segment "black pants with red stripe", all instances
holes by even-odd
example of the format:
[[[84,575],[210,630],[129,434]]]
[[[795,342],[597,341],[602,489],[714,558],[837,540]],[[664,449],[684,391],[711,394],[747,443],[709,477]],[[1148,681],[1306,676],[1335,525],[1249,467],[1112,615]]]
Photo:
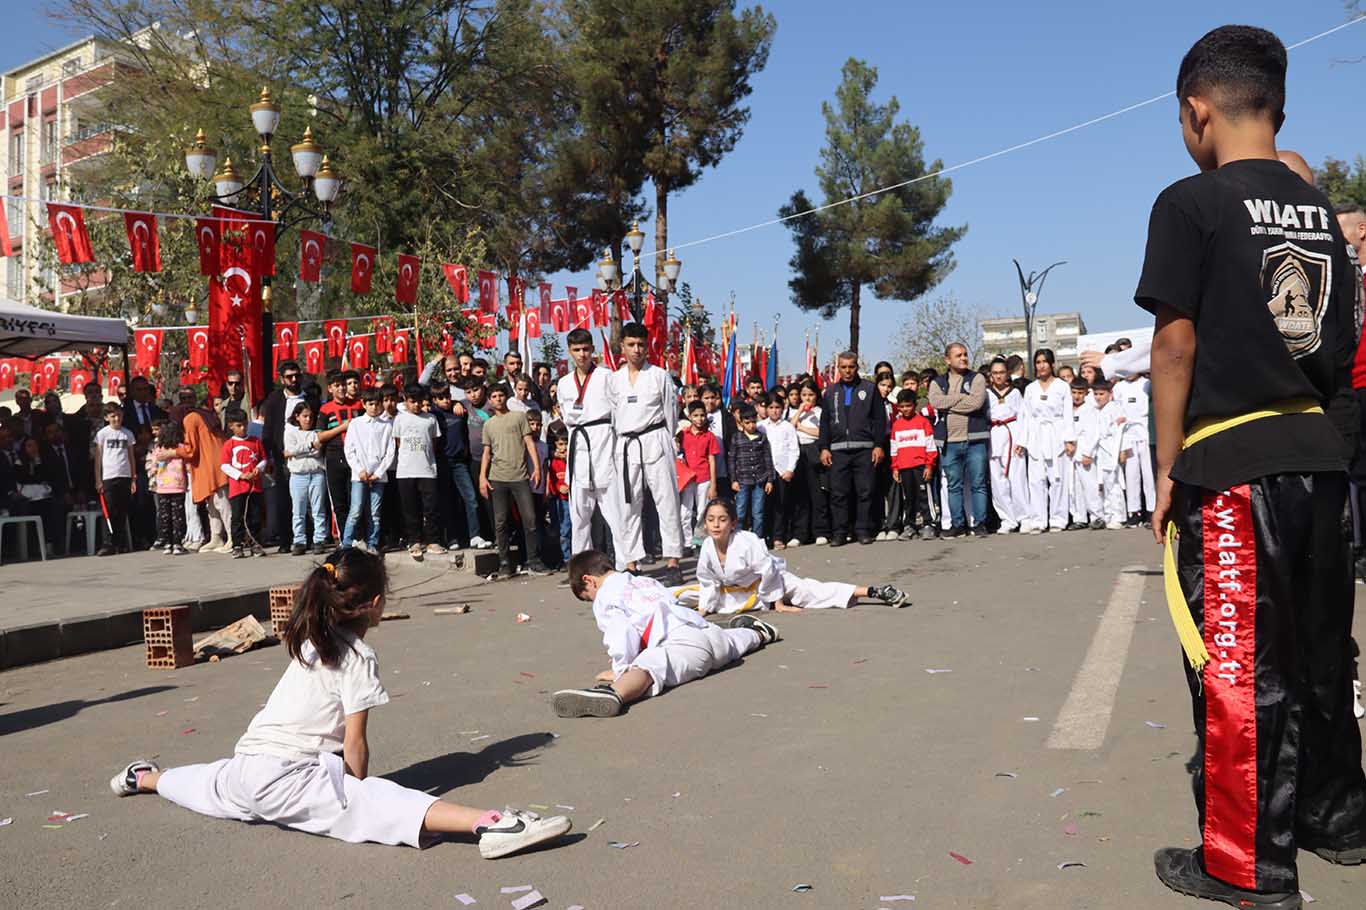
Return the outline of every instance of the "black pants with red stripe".
[[[1178,570],[1183,590],[1211,657],[1199,674],[1187,669],[1198,741],[1193,783],[1207,873],[1239,888],[1261,891],[1297,890],[1296,851],[1301,847],[1351,848],[1366,844],[1366,779],[1361,766],[1361,740],[1353,712],[1350,640],[1354,595],[1349,542],[1339,525],[1348,485],[1345,474],[1273,474],[1219,493],[1190,487],[1178,487]]]

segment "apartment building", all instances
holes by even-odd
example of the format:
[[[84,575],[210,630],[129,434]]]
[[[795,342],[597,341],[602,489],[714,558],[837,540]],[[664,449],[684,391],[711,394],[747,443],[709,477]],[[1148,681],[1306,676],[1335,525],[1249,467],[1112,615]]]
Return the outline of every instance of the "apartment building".
[[[1057,366],[1068,365],[1077,367],[1079,354],[1078,339],[1087,331],[1080,313],[1035,314],[1033,349],[1048,348],[1054,351]],[[1027,358],[1027,334],[1024,316],[984,319],[979,324],[982,340],[982,350],[977,362],[985,362],[997,356],[1017,355]]]

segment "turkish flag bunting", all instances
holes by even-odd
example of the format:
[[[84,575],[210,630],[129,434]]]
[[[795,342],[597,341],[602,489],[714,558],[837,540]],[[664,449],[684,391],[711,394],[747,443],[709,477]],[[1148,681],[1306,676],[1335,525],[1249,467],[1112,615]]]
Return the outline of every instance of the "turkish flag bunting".
[[[618,317],[622,323],[631,322],[633,318],[627,294],[624,290],[619,289],[613,292],[613,300],[616,305]]]
[[[375,373],[367,369],[361,373],[361,387],[364,389],[374,388],[377,382]]]
[[[202,217],[195,220],[195,232],[200,264],[200,274],[206,276],[214,276],[218,274],[219,268],[221,236],[221,221],[214,217]]]
[[[568,299],[573,315],[573,327],[587,329],[591,327],[591,301],[587,298],[580,299],[576,297],[576,289],[568,288]]]
[[[527,339],[539,339],[541,336],[541,323],[539,311],[536,309],[528,309],[523,313],[524,329]]]
[[[539,284],[540,317],[541,323],[548,323],[552,322],[552,310],[551,287],[549,283],[543,282]]]
[[[262,221],[251,221],[245,225],[255,274],[262,276],[273,276],[275,272],[275,238],[276,226],[274,222]]]
[[[650,362],[658,366],[665,366],[665,343],[667,335],[667,315],[663,306],[656,302],[652,292],[647,297],[644,315],[645,323],[648,333],[648,354]]]
[[[603,364],[614,372],[618,367],[618,363],[617,359],[613,353],[605,332],[600,332],[600,336],[602,341],[602,352],[601,359]]]
[[[179,378],[179,385],[183,387],[193,386],[199,382],[201,378],[198,371],[190,367],[187,359],[181,361],[181,366]]]
[[[261,282],[259,274],[253,271],[256,256],[242,242],[249,236],[230,221],[225,225],[219,260],[220,274],[211,279],[209,285],[209,384],[212,389],[221,384],[229,370],[240,369],[245,372],[250,390],[250,404],[257,404],[264,396],[266,366],[261,333]]]
[[[391,352],[391,340],[395,327],[393,317],[378,317],[372,320],[371,325],[375,338],[375,352],[380,354]]]
[[[525,292],[526,284],[525,279],[511,275],[508,280],[509,292],[509,312],[519,314],[525,305]]]
[[[15,380],[15,370],[14,361],[9,358],[0,359],[0,390],[7,390],[14,387]]]
[[[148,330],[139,330],[134,333],[136,354],[136,371],[139,375],[146,376],[159,365],[163,339],[163,329],[150,329]]]
[[[320,282],[321,272],[321,263],[326,254],[328,239],[326,235],[317,232],[300,230],[300,278],[305,281],[312,282]]]
[[[408,364],[409,357],[410,331],[405,329],[393,332],[390,356],[391,362],[395,365]]]
[[[118,401],[118,393],[123,385],[122,374],[117,372],[110,372],[108,379],[108,397],[113,400]]]
[[[4,207],[3,198],[0,198],[0,256],[9,257],[13,255],[13,250],[8,228],[8,223]]]
[[[325,342],[320,339],[303,343],[303,355],[305,363],[304,369],[306,373],[317,375],[323,373],[325,369]]]
[[[476,342],[479,336],[479,312],[477,308],[463,309],[460,314],[466,321],[464,329],[465,339],[472,343]]]
[[[90,262],[94,259],[89,237],[84,223],[82,210],[79,206],[48,203],[48,217],[56,251],[60,261],[64,264],[73,264]]]
[[[277,349],[276,363],[285,360],[298,360],[298,322],[278,322],[274,324],[275,342]]]
[[[371,292],[371,281],[377,248],[357,243],[351,243],[352,265],[351,288],[354,293],[367,294]]]
[[[559,333],[569,332],[570,328],[570,309],[567,297],[552,301],[551,318],[550,322],[552,331]]]
[[[345,354],[346,334],[346,327],[347,323],[345,319],[329,320],[324,322],[324,332],[327,345],[327,356],[340,358]]]
[[[83,394],[85,388],[91,380],[91,373],[86,370],[81,370],[77,369],[70,372],[68,379],[71,394],[79,395]]]
[[[481,270],[478,273],[480,310],[486,314],[496,314],[498,310],[497,275],[493,272]]]
[[[610,323],[607,292],[595,288],[592,292],[591,302],[592,316],[595,326],[600,328],[608,327]]]
[[[458,304],[468,303],[469,295],[466,274],[466,267],[462,265],[446,263],[441,266]]]
[[[42,359],[40,369],[44,390],[44,392],[56,389],[59,383],[61,362],[56,356]]]
[[[398,278],[395,290],[395,298],[398,303],[411,307],[416,306],[418,284],[420,275],[420,261],[418,257],[406,254],[398,254],[397,259]]]
[[[562,377],[568,373],[568,358],[561,358],[556,360],[557,377]]]
[[[360,335],[349,338],[346,343],[346,352],[350,370],[365,370],[369,368],[369,351],[368,336]]]
[[[161,272],[161,260],[156,219],[154,214],[143,212],[124,212],[125,226],[132,257],[133,271],[140,272]]]
[[[483,348],[490,349],[496,346],[497,322],[496,314],[480,312],[478,316],[478,323],[481,330],[479,345]]]
[[[188,329],[187,337],[188,343],[188,356],[189,366],[193,368],[204,368],[208,366],[209,332],[207,326],[193,326]]]
[[[442,355],[451,355],[454,351],[454,337],[451,331],[451,324],[447,323],[441,330],[441,335],[440,348]]]

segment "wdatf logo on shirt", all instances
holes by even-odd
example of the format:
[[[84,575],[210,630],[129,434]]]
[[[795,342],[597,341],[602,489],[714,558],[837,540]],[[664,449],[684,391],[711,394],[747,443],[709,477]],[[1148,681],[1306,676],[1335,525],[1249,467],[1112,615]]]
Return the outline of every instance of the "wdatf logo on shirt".
[[[1322,319],[1332,292],[1332,259],[1330,254],[1308,251],[1289,241],[1266,249],[1263,254],[1261,280],[1266,296],[1268,310],[1292,356],[1298,358],[1313,353],[1322,343]]]

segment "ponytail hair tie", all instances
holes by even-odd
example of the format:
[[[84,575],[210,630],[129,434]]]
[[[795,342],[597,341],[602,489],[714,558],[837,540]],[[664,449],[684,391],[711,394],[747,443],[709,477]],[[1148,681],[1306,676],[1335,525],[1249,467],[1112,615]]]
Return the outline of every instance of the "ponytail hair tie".
[[[336,569],[333,563],[329,562],[321,564],[321,568],[327,572],[334,580],[336,576]]]

